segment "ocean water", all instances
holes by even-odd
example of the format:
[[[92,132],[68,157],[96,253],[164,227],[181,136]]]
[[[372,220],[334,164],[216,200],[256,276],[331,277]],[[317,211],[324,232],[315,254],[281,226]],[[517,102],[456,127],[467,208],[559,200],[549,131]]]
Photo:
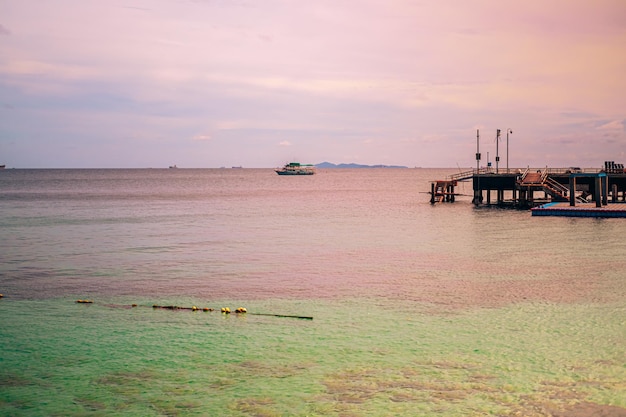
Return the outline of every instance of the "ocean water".
[[[443,169],[328,169],[313,176],[283,177],[268,169],[139,169],[135,170],[6,170],[0,172],[0,298],[0,416],[551,416],[626,416],[626,222],[622,219],[531,217],[530,212],[472,206],[471,184],[459,185],[457,202],[429,205],[429,182],[455,172]],[[248,309],[246,314],[222,314],[222,307]],[[186,307],[182,309],[162,309],[153,305]]]

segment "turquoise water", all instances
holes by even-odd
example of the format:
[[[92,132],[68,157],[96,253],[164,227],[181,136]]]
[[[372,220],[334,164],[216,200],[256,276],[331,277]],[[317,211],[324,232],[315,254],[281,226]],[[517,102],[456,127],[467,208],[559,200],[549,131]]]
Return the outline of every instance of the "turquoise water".
[[[249,307],[260,312],[279,307],[288,312],[306,312],[315,316],[313,321],[248,315],[224,315],[218,312],[162,311],[148,307],[116,308],[102,304],[80,305],[64,300],[3,302],[1,313],[11,321],[3,325],[2,411],[6,415],[416,415],[505,415],[519,410],[525,415],[538,406],[556,409],[580,400],[626,407],[623,394],[625,390],[624,306],[567,306],[524,304],[491,311],[484,310],[444,316],[433,315],[423,311],[372,307],[363,301],[345,300],[341,303],[276,302],[253,304]]]
[[[0,320],[0,414],[15,416],[93,415],[182,416],[373,416],[433,415],[442,416],[555,416],[585,410],[603,410],[607,416],[626,413],[626,261],[623,256],[624,221],[617,219],[532,218],[529,212],[473,208],[467,196],[454,204],[428,205],[428,181],[446,174],[446,170],[326,170],[310,178],[282,178],[267,170],[182,170],[21,171],[0,176],[1,205]],[[154,304],[215,309],[207,311],[153,309]],[[247,307],[248,314],[221,314],[221,307]],[[252,313],[314,317],[309,320]],[[75,303],[79,299],[93,299],[93,304]]]

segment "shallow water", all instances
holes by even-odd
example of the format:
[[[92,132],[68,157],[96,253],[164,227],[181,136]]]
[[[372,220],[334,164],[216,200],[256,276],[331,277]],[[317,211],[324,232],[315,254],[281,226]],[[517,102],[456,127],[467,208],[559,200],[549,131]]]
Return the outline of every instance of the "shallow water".
[[[626,291],[623,240],[626,223],[619,219],[535,218],[528,212],[473,207],[468,196],[452,204],[428,204],[429,181],[445,177],[451,170],[394,169],[324,170],[310,177],[279,177],[270,170],[11,170],[0,173],[0,291],[6,296],[0,300],[0,415],[184,415],[274,416],[507,415],[545,416],[601,409],[613,416],[626,411]],[[251,313],[309,316],[314,320],[249,314],[221,314],[220,307],[243,307]],[[211,312],[152,308],[153,304],[216,309]],[[92,299],[94,304],[77,304],[76,299]],[[458,190],[470,194],[469,183]]]

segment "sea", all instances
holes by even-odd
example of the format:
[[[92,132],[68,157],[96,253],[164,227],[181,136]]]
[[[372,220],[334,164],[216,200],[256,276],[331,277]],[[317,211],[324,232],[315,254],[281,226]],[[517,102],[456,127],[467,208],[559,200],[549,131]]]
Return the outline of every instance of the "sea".
[[[459,183],[454,203],[429,204],[430,181],[444,179],[458,169],[395,168],[321,169],[313,176],[279,176],[271,169],[8,169],[0,172],[0,350],[0,416],[341,416],[626,416],[626,221],[620,219],[533,217],[529,211],[472,205],[472,183]]]

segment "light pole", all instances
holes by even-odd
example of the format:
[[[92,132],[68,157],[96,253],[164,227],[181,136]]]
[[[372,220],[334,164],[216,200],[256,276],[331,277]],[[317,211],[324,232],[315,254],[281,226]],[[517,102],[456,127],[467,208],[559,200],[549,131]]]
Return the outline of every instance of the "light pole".
[[[500,172],[499,171],[499,148],[499,143],[501,130],[499,129],[497,129],[496,144],[496,173]]]
[[[481,156],[479,148],[479,129],[477,129],[477,149],[476,156],[477,168],[477,172],[475,173],[479,174],[480,168],[480,164]]]
[[[513,133],[511,129],[509,128],[507,128],[507,173],[509,173],[509,133],[511,134]]]

